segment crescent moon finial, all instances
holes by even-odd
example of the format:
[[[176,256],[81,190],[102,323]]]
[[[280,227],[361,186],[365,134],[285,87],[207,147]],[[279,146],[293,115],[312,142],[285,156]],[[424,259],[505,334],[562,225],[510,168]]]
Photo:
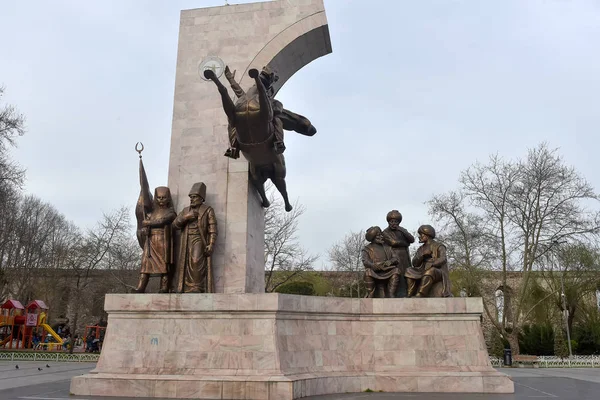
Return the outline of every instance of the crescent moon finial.
[[[137,142],[135,146],[135,149],[138,153],[141,160],[142,157],[142,153],[144,149],[144,146],[142,142]]]

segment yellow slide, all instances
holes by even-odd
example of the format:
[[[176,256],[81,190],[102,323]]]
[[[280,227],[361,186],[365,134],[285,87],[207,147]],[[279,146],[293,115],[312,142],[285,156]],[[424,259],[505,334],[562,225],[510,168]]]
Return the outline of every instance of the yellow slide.
[[[46,331],[56,340],[58,344],[62,345],[63,343],[63,339],[47,324],[41,324],[40,326]]]

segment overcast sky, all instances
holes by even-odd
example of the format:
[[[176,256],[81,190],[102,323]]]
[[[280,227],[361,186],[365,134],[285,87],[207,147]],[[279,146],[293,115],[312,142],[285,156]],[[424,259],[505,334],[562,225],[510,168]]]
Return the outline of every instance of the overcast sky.
[[[541,0],[465,1],[325,0],[333,53],[309,64],[288,81],[277,96],[287,108],[309,117],[319,131],[313,138],[287,133],[288,191],[308,208],[301,221],[300,240],[308,250],[322,255],[320,263],[327,263],[326,249],[350,231],[363,230],[374,224],[385,226],[385,214],[397,208],[405,215],[402,225],[414,233],[420,224],[430,222],[425,203],[433,194],[455,189],[460,171],[496,152],[508,158],[519,157],[544,140],[554,147],[598,189],[600,185],[598,152],[600,117],[600,4],[596,1]],[[225,1],[180,0],[6,1],[0,2],[0,84],[6,85],[6,99],[27,116],[27,134],[20,141],[15,157],[27,170],[26,190],[53,204],[70,219],[82,226],[91,226],[103,213],[124,205],[134,205],[139,191],[135,142],[142,140],[146,146],[145,162],[151,186],[166,185],[180,10],[220,5]]]

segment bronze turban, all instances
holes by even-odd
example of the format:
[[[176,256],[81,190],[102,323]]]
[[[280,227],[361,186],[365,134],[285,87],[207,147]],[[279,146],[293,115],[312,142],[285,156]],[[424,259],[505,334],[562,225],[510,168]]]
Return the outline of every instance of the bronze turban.
[[[380,227],[376,226],[374,226],[369,228],[368,228],[366,232],[365,239],[369,242],[373,242],[375,238],[378,234],[382,232]]]
[[[392,219],[394,219],[401,223],[402,219],[402,214],[397,210],[393,210],[389,212],[388,213],[386,217],[386,218],[388,222]]]
[[[419,235],[420,234],[424,234],[428,236],[433,239],[436,235],[435,230],[431,225],[421,225],[418,230]]]

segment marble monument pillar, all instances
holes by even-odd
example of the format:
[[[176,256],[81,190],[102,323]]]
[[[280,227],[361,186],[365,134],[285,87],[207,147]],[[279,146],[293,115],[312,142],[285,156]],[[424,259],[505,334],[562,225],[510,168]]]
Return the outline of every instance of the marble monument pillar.
[[[279,79],[274,86],[276,91],[297,71],[315,59],[332,52],[323,0],[280,0],[264,2],[187,10],[181,12],[168,183],[178,212],[187,204],[187,193],[194,182],[203,181],[208,189],[206,202],[214,208],[220,232],[213,256],[214,287],[216,293],[264,293],[264,213],[256,193],[248,179],[248,162],[242,157],[236,160],[222,156],[228,146],[227,122],[219,94],[212,83],[205,80],[202,73],[205,68],[212,68],[228,87],[223,73],[225,64],[237,71],[236,78],[245,90],[253,83],[248,76],[248,68],[260,69],[267,65],[277,72]]]

